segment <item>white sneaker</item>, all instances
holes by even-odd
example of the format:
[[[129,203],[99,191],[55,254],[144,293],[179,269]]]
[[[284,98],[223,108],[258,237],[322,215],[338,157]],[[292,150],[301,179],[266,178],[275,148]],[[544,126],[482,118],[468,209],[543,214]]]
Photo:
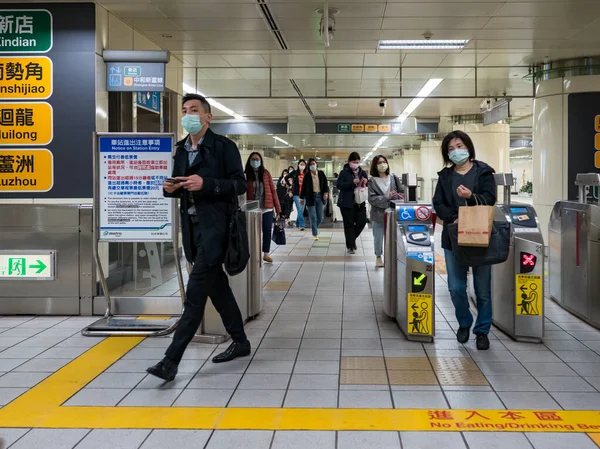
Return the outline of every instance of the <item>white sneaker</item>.
[[[376,259],[376,268],[377,266],[379,268],[384,267],[384,263],[382,257],[380,256],[379,255]]]

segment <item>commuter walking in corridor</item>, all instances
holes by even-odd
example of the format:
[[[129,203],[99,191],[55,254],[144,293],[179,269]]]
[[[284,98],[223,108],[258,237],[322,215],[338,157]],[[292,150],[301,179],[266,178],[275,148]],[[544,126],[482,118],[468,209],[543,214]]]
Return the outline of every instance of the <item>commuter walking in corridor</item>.
[[[243,319],[223,268],[228,243],[229,225],[234,209],[234,199],[246,192],[246,183],[239,151],[235,143],[223,136],[213,133],[209,128],[212,117],[210,104],[204,97],[196,94],[186,94],[182,101],[182,127],[188,132],[188,136],[176,144],[172,178],[165,180],[163,187],[165,196],[180,199],[183,243],[186,259],[194,265],[190,274],[185,297],[184,311],[171,343],[166,351],[165,356],[158,364],[147,369],[148,373],[167,381],[174,379],[185,350],[196,332],[203,318],[206,302],[209,296],[233,342],[225,351],[211,359],[216,364],[251,354],[251,347],[245,333]]]
[[[360,168],[360,155],[353,151],[348,158],[348,162],[344,167],[337,180],[336,186],[339,190],[338,207],[340,208],[343,220],[346,245],[349,254],[355,254],[357,248],[356,241],[359,237],[365,226],[367,221],[366,212],[366,202],[368,195],[362,197],[363,189],[367,187],[368,176],[366,172]]]
[[[311,157],[308,162],[309,174],[305,177],[304,184],[300,197],[304,200],[308,210],[312,233],[314,240],[318,240],[318,228],[323,221],[324,217],[324,204],[328,199],[329,191],[328,182],[325,173],[318,169],[317,161]]]
[[[384,230],[384,220],[385,210],[389,207],[392,200],[401,198],[402,187],[401,182],[396,175],[390,173],[388,161],[382,154],[373,159],[370,170],[370,178],[368,182],[369,202],[371,206],[370,218],[374,239],[374,245],[376,260],[376,267],[383,267],[384,263],[382,258],[383,252]]]
[[[442,246],[444,250],[448,276],[448,285],[458,323],[457,340],[461,343],[466,343],[469,339],[470,329],[473,322],[467,291],[467,276],[469,267],[459,263],[453,252],[447,226],[458,221],[460,206],[481,204],[491,206],[495,205],[497,197],[497,189],[493,174],[495,170],[488,165],[476,159],[475,149],[471,139],[465,132],[455,131],[446,136],[442,142],[441,151],[446,167],[438,173],[439,177],[433,201],[433,205],[437,215],[444,223],[442,238]],[[492,322],[491,281],[491,265],[472,267],[474,287],[477,300],[478,315],[473,332],[476,337],[476,345],[479,350],[487,350],[489,346],[488,336]]]
[[[274,220],[273,207],[277,214],[281,214],[281,206],[271,174],[264,166],[262,156],[257,152],[252,152],[249,157],[246,164],[245,171],[247,183],[247,201],[258,200],[262,213],[262,241],[263,261],[270,263],[274,262],[270,256],[271,234]]]

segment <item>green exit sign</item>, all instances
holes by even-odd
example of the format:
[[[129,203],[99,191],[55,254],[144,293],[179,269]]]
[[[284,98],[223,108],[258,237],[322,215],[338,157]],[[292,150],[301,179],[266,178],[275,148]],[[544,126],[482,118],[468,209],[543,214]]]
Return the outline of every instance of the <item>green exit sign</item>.
[[[46,53],[52,48],[53,42],[52,16],[49,11],[41,9],[19,10],[0,10],[0,53]]]
[[[0,280],[53,280],[55,271],[55,251],[0,251]]]
[[[135,77],[140,77],[142,72],[141,67],[139,66],[125,66],[124,69],[124,76]]]
[[[350,133],[351,131],[351,125],[349,124],[338,124],[338,132],[343,133],[341,132],[346,132]]]

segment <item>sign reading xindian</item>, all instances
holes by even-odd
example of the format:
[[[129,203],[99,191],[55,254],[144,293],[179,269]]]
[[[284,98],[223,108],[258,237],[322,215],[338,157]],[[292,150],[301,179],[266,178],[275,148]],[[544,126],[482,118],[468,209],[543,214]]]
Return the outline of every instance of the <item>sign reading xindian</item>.
[[[51,49],[53,44],[52,29],[52,16],[48,10],[33,9],[31,10],[0,10],[0,52],[5,53],[46,53]]]

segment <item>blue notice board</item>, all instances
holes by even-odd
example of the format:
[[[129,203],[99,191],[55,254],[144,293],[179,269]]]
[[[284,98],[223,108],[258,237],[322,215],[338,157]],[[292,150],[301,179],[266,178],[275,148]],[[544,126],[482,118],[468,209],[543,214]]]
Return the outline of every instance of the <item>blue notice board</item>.
[[[171,198],[165,198],[163,194],[163,181],[172,173],[172,153],[174,142],[173,136],[157,135],[140,134],[106,135],[98,137],[98,166],[99,196],[96,204],[98,209],[100,240],[115,241],[172,241],[173,204]]]

